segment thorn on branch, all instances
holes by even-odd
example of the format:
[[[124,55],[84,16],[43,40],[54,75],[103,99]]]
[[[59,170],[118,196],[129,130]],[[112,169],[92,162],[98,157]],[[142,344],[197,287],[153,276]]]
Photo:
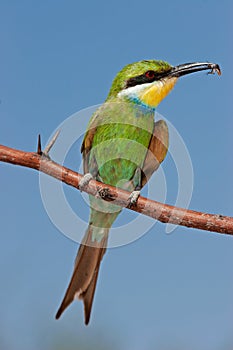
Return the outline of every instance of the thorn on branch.
[[[60,133],[60,129],[59,131],[58,129],[54,135],[51,140],[45,148],[43,152],[43,154],[44,156],[49,158],[49,153],[51,149],[55,143]]]
[[[41,137],[39,133],[38,137],[37,152],[37,154],[42,155],[41,142]]]

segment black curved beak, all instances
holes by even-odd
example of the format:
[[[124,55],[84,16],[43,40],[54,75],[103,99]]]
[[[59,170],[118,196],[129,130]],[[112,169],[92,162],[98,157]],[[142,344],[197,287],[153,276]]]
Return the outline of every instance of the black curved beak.
[[[174,77],[180,77],[184,75],[190,74],[196,72],[206,70],[211,70],[207,73],[209,74],[213,74],[218,73],[216,74],[221,75],[221,70],[219,65],[218,64],[206,62],[202,63],[198,62],[193,62],[195,63],[189,63],[183,64],[173,67],[172,68],[168,75]]]

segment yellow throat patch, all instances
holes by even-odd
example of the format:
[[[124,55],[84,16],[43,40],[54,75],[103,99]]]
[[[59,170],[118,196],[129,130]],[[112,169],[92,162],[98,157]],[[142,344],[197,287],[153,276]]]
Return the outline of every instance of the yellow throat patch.
[[[144,104],[152,108],[153,108],[157,107],[160,102],[165,98],[172,89],[177,81],[177,77],[173,77],[171,78],[167,78],[151,83],[150,86],[145,87],[145,89],[141,90],[138,95],[139,100]]]

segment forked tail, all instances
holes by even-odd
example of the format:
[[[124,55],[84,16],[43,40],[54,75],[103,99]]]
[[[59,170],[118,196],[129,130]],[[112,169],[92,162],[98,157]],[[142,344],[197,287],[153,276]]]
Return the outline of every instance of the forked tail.
[[[74,299],[78,298],[84,301],[85,322],[86,326],[89,323],[91,311],[98,275],[100,264],[104,254],[106,250],[109,228],[99,228],[102,232],[100,239],[93,239],[93,232],[96,228],[89,224],[88,228],[80,246],[78,252],[75,262],[74,270],[68,287],[63,300],[60,307],[57,312],[56,319],[58,319],[66,308],[71,304]]]

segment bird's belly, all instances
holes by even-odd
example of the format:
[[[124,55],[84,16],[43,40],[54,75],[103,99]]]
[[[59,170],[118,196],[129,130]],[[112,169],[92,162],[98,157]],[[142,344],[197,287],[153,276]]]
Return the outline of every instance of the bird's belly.
[[[141,143],[136,140],[128,139],[116,139],[108,140],[100,144],[96,147],[95,154],[96,159],[98,166],[98,171],[101,181],[107,184],[110,184],[118,187],[125,188],[125,184],[132,179],[137,168],[141,168],[143,164],[148,148],[149,140],[149,135],[147,140],[146,145]]]
[[[127,159],[122,159],[116,158],[118,159],[113,159],[106,162],[99,170],[99,174],[101,179],[104,183],[109,184],[122,188],[127,188],[126,184],[129,180],[133,178],[135,171],[137,167],[135,164]]]

